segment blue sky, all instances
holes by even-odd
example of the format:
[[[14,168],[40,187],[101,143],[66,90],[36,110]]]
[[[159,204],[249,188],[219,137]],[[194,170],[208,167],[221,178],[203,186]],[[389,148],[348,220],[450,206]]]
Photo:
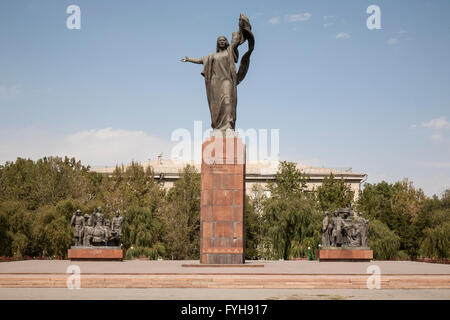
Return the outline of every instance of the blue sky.
[[[18,156],[36,159],[46,155],[74,156],[93,166],[113,165],[117,163],[153,159],[162,151],[167,155],[171,148],[170,135],[177,128],[193,129],[194,120],[202,120],[204,131],[210,126],[210,119],[200,65],[184,64],[178,60],[184,56],[199,57],[214,52],[217,35],[230,36],[237,29],[239,13],[244,13],[250,18],[256,42],[248,74],[238,88],[237,128],[280,129],[280,159],[327,167],[352,167],[353,171],[368,173],[368,182],[393,181],[408,178],[429,195],[438,194],[450,186],[450,38],[450,1],[366,1],[362,0],[332,1],[136,1],[77,0],[28,1],[17,0],[0,2],[0,163],[14,160]],[[81,30],[66,29],[67,7],[72,3],[81,7]],[[366,8],[374,3],[381,8],[381,30],[368,30]],[[247,48],[244,44],[240,49],[241,56]]]

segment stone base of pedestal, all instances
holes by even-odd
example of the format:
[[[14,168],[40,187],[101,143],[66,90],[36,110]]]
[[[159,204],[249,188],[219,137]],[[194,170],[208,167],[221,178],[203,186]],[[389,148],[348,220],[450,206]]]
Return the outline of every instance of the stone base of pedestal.
[[[201,190],[200,229],[200,264],[245,264],[244,243],[245,172],[245,146],[240,138],[236,137],[212,137],[203,143],[202,149]]]
[[[73,247],[68,250],[68,258],[72,261],[80,261],[82,260],[87,261],[91,260],[92,261],[122,261],[124,256],[124,251],[119,247]]]
[[[319,261],[371,261],[373,258],[373,251],[368,248],[327,248],[318,250]]]

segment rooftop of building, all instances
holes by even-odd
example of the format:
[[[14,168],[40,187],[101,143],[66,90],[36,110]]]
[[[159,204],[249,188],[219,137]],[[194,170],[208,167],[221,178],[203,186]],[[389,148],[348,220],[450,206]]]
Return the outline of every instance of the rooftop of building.
[[[200,173],[201,166],[201,162],[188,162],[174,161],[172,160],[159,158],[158,160],[145,162],[137,162],[145,168],[151,166],[157,175],[162,173],[166,175],[178,175],[183,168],[188,164],[194,166]],[[341,176],[348,177],[362,178],[367,174],[352,172],[352,168],[330,168],[310,166],[297,163],[296,166],[298,170],[310,176],[329,176],[331,173],[337,177]],[[256,162],[248,162],[246,165],[246,176],[272,176],[277,173],[280,161],[258,161]],[[95,167],[90,170],[100,173],[107,174],[112,174],[116,166],[109,166],[107,167]],[[118,165],[126,167],[129,165]]]

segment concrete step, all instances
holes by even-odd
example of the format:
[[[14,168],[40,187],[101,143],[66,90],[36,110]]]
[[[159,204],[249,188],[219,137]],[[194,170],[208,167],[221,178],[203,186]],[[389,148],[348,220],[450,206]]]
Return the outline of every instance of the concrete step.
[[[366,289],[369,275],[276,275],[247,274],[241,275],[220,273],[222,274],[81,274],[81,288],[88,288],[279,288],[352,289],[358,288]],[[380,283],[382,289],[450,289],[450,275],[404,275],[381,275]],[[45,288],[66,288],[69,274],[0,274],[0,287],[7,288],[32,288],[36,287]]]

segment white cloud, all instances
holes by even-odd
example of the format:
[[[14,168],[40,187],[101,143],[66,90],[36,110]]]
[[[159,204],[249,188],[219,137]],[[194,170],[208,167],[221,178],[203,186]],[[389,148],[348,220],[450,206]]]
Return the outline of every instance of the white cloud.
[[[336,15],[327,15],[323,16],[323,18],[325,21],[323,25],[324,28],[326,28],[330,26],[334,25],[334,21],[330,21],[333,20],[335,20]]]
[[[0,99],[6,99],[15,97],[19,95],[21,91],[21,86],[19,85],[14,85],[10,86],[0,85]]]
[[[133,160],[141,162],[145,162],[150,158],[154,159],[157,154],[163,152],[165,157],[169,157],[171,149],[174,143],[165,140],[148,134],[143,131],[137,131],[108,128],[90,130],[82,131],[67,135],[60,135],[34,129],[22,130],[15,132],[9,132],[0,136],[0,163],[7,161],[13,161],[18,157],[30,158],[35,160],[47,156],[65,156],[74,157],[78,160],[81,160],[83,164],[94,166],[111,166],[122,163],[127,164]]]
[[[324,161],[320,159],[316,158],[312,158],[310,159],[301,159],[295,162],[297,162],[300,166],[311,167],[309,166],[318,167],[324,166]]]
[[[300,22],[309,20],[311,18],[312,14],[307,12],[306,13],[296,14],[285,15],[283,21],[284,19],[284,23]],[[277,24],[281,22],[281,19],[278,15],[277,17],[274,17],[268,20],[269,23],[273,25]]]
[[[414,129],[419,127],[428,128],[434,130],[448,129],[450,128],[450,124],[443,115],[442,117],[436,118],[431,120],[427,122],[423,122],[419,125],[413,124],[409,127]]]
[[[430,128],[436,130],[438,130],[450,127],[450,123],[446,120],[446,118],[442,116],[442,117],[437,118],[433,119],[428,122],[425,122],[420,125],[423,127]]]
[[[250,16],[249,18],[252,20],[254,20],[258,18],[259,17],[264,15],[264,13],[260,12],[256,12],[256,13]]]
[[[288,22],[292,22],[305,21],[309,20],[311,17],[313,15],[307,12],[302,14],[297,14],[287,15],[287,17],[286,17]]]
[[[439,134],[432,134],[430,138],[431,140],[436,142],[441,141],[443,140],[443,136]]]
[[[410,37],[408,37],[408,32],[405,30],[400,30],[393,36],[387,40],[387,44],[392,46],[395,45],[399,44],[400,40],[404,41],[403,40],[405,39],[408,40],[412,40],[412,38]]]
[[[415,124],[410,125],[410,128],[415,129],[420,127],[423,128],[427,128],[436,131],[450,128],[450,124],[446,119],[444,116],[437,118],[431,120],[427,122],[423,122],[419,125]],[[442,134],[435,132],[430,136],[430,140],[434,142],[439,142],[444,140],[444,136]]]
[[[344,32],[339,32],[341,33],[337,34],[335,38],[338,39],[349,39],[350,37],[350,35],[349,34]]]
[[[390,45],[394,45],[398,44],[399,41],[398,38],[392,37],[394,38],[391,38],[386,42]]]
[[[280,17],[274,17],[270,19],[269,19],[268,23],[269,21],[269,23],[275,25],[273,24],[278,24],[280,21]]]
[[[450,162],[428,162],[430,163],[425,163],[425,165],[430,167],[437,168],[450,168]]]

